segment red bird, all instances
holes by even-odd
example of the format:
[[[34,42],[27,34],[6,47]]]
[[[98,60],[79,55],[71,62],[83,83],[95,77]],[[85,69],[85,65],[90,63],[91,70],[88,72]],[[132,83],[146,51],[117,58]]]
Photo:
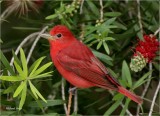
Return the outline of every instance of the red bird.
[[[81,42],[77,40],[67,27],[62,25],[58,25],[54,27],[50,30],[50,35],[43,34],[42,37],[48,38],[50,45],[50,54],[53,62],[55,66],[63,77],[69,82],[73,85],[80,88],[87,88],[95,86],[100,87],[105,89],[114,90],[126,96],[136,102],[140,104],[144,101],[139,97],[127,90],[119,84],[117,80],[110,75],[106,68],[94,55],[88,47]]]

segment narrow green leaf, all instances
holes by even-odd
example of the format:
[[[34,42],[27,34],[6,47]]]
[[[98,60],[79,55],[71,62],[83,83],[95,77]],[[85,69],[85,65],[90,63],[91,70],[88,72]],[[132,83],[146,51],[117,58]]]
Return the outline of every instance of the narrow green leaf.
[[[107,110],[104,114],[104,116],[110,116],[112,112],[116,111],[115,110],[120,104],[122,100],[121,98],[120,100],[118,100]]]
[[[45,18],[46,19],[53,19],[59,16],[56,14],[52,14],[54,15],[50,15]]]
[[[12,52],[14,59],[19,66],[21,67],[21,63],[19,59],[13,50],[12,51]]]
[[[21,67],[20,67],[16,61],[14,61],[14,65],[19,74],[22,74],[23,76],[23,71]]]
[[[10,65],[8,61],[0,49],[0,59],[4,65],[11,74],[12,75],[13,75],[14,77],[15,73],[13,69]]]
[[[119,93],[115,94],[117,95],[113,95],[115,96],[111,99],[114,100],[118,100],[124,98],[124,95],[123,95]]]
[[[17,97],[24,88],[26,83],[22,81],[18,88],[16,90],[13,95],[13,97]]]
[[[98,44],[96,49],[98,50],[102,45],[103,41],[100,41]]]
[[[40,64],[45,57],[42,57],[40,58],[33,63],[29,70],[29,72],[32,72],[28,75],[31,76],[33,74]]]
[[[22,64],[24,75],[26,78],[28,74],[27,62],[23,49],[21,47],[20,52],[20,56]]]
[[[27,81],[23,82],[26,83],[23,85],[25,85],[22,92],[21,97],[20,103],[19,106],[19,110],[21,110],[24,104],[26,98],[27,88]]]
[[[110,53],[107,43],[106,45],[106,42],[103,42],[103,47],[104,45],[105,50],[109,55]]]
[[[140,40],[144,40],[143,35],[143,33],[141,33],[140,28],[137,23],[136,25],[135,23],[134,27],[135,31],[139,31],[137,32],[137,36],[138,36]]]
[[[38,97],[35,91],[35,87],[34,86],[29,79],[29,84],[32,92],[33,94],[36,98],[37,100],[38,98]]]
[[[129,104],[131,100],[128,98],[127,99],[122,110],[120,114],[120,116],[125,116],[126,110],[127,109]]]
[[[38,105],[41,109],[42,111],[43,109],[43,107],[41,103],[40,104],[40,100],[37,99],[29,89],[28,92],[36,101]]]
[[[113,23],[116,19],[117,18],[111,18],[109,19],[102,24],[104,24],[108,26],[109,25]]]
[[[128,83],[129,87],[132,87],[132,80],[129,68],[125,60],[124,59],[122,66],[122,78],[126,78],[125,79]]]
[[[97,16],[98,16],[99,12],[99,11],[95,4],[93,4],[95,3],[89,0],[85,1],[87,2],[88,6],[93,13]]]
[[[47,102],[37,89],[35,87],[35,91],[40,98],[45,102],[47,103]]]
[[[54,72],[52,71],[38,75],[27,78],[30,79],[34,79],[46,77],[52,76],[50,73]]]
[[[15,90],[17,87],[17,85],[12,85],[10,86],[2,92],[4,93],[2,94],[5,94],[15,91]]]
[[[55,106],[59,105],[63,105],[64,101],[62,100],[57,99],[55,100],[47,100],[47,103],[45,103],[42,101],[39,102],[43,105],[43,107]],[[39,107],[36,101],[34,101],[30,103],[29,106],[32,107]]]
[[[117,17],[121,15],[121,13],[119,12],[107,12],[103,15],[105,16],[116,17]]]
[[[35,98],[38,95],[42,100],[47,103],[47,101],[44,98],[43,96],[40,94],[40,92],[36,89],[36,87],[30,82],[30,86],[33,86],[31,87],[32,88],[31,91],[32,91],[32,93],[35,95]],[[33,91],[35,91],[33,92]],[[34,93],[34,92],[36,92]],[[36,95],[35,94],[36,93]]]
[[[19,76],[0,76],[0,80],[9,81],[21,81],[25,79]]]
[[[98,58],[107,60],[112,61],[113,59],[109,56],[107,55],[94,50],[92,51]]]
[[[32,75],[33,76],[35,76],[39,74],[49,67],[52,63],[53,62],[50,62],[44,65],[40,68],[35,71]]]
[[[103,40],[107,41],[112,40],[110,41],[116,40],[112,37],[105,37]]]
[[[136,82],[133,86],[133,90],[134,89],[140,86],[143,82],[144,80],[145,82],[145,80],[148,76],[152,74],[152,70],[146,73],[141,77],[140,78],[137,82],[136,80]]]

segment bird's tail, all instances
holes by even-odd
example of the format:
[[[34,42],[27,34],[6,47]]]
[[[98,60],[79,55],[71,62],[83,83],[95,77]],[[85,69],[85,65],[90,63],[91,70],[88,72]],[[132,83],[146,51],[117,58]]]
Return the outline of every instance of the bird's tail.
[[[140,104],[143,102],[142,98],[141,98],[138,96],[132,93],[126,89],[120,86],[118,88],[118,92],[119,92],[124,95],[126,96],[137,103]]]

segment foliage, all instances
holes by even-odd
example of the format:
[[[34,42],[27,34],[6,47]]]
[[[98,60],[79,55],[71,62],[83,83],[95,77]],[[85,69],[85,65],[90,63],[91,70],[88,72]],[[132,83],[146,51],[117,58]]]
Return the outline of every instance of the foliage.
[[[42,0],[32,1],[26,2],[26,4],[33,3],[38,6],[28,6],[28,10],[24,12],[15,10],[5,13],[6,9],[10,7],[6,5],[10,1],[1,1],[0,3],[2,7],[1,23],[3,30],[1,30],[1,40],[0,38],[1,48],[0,54],[1,70],[0,82],[1,90],[1,111],[3,115],[35,115],[39,114],[50,115],[58,115],[65,114],[63,104],[68,103],[68,93],[69,85],[67,81],[64,85],[65,87],[65,101],[62,99],[61,76],[52,64],[49,53],[49,46],[47,40],[43,39],[37,39],[43,27],[48,25],[47,33],[54,25],[61,24],[68,26],[72,31],[77,39],[84,42],[103,63],[107,67],[109,72],[113,77],[117,78],[120,84],[131,91],[141,96],[145,89],[148,81],[150,84],[144,97],[144,102],[141,107],[140,112],[145,115],[149,112],[155,90],[158,84],[159,62],[159,56],[155,57],[152,62],[152,67],[145,66],[144,69],[136,73],[130,70],[129,64],[134,53],[132,49],[138,43],[137,37],[143,40],[143,34],[154,34],[159,27],[158,15],[159,1],[140,1],[140,7],[136,1],[129,0],[122,1],[108,0],[72,0],[62,0],[46,1]],[[74,104],[71,105],[71,109],[72,115],[128,115],[127,111],[134,115],[137,113],[137,104],[116,92],[110,92],[101,88],[93,87],[94,88],[78,89],[78,112],[74,112]],[[158,110],[160,105],[156,102],[153,110],[153,114],[158,114]],[[17,51],[18,47],[23,47],[20,51],[19,56]],[[21,42],[24,42],[23,46],[19,46]],[[21,12],[18,16],[14,14]],[[28,58],[30,52],[32,57]],[[11,59],[14,58],[13,65]],[[141,30],[140,23],[143,26]],[[141,17],[138,17],[139,12]],[[27,36],[29,39],[25,40]],[[140,12],[138,9],[139,6]],[[33,51],[31,49],[33,47]]]

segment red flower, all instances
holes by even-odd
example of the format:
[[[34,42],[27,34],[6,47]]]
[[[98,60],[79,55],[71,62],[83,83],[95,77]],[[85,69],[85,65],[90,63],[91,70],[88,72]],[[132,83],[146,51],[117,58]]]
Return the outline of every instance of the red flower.
[[[143,36],[144,40],[145,41],[139,40],[138,44],[135,49],[136,51],[134,54],[134,56],[137,56],[139,52],[140,53],[144,56],[143,57],[148,61],[146,62],[151,62],[156,55],[156,51],[158,51],[160,43],[158,41],[154,35],[145,35]]]

